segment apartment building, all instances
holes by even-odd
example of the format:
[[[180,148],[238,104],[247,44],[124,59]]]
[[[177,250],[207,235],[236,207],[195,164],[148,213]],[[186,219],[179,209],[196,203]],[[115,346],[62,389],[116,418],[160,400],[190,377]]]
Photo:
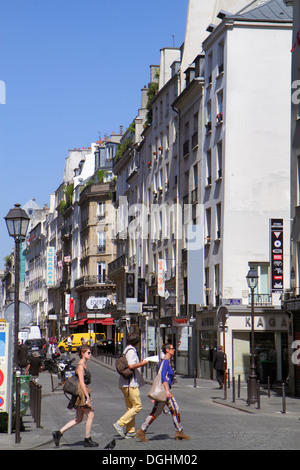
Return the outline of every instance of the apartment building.
[[[138,210],[131,221],[134,229],[142,219],[148,236],[119,242],[118,273],[123,279],[121,304],[126,305],[126,272],[133,273],[137,290],[137,279],[145,280],[146,290],[145,303],[159,307],[151,313],[137,305],[138,311],[125,310],[135,328],[140,328],[149,352],[159,350],[159,345],[167,339],[177,343],[176,368],[179,373],[192,373],[195,367],[199,376],[212,377],[211,352],[222,342],[217,317],[218,306],[225,304],[230,312],[225,343],[230,371],[246,378],[249,368],[243,358],[249,357],[249,294],[245,278],[251,265],[257,269],[260,281],[256,294],[258,334],[258,346],[268,342],[267,354],[273,347],[277,353],[276,374],[278,378],[287,374],[283,359],[287,339],[288,323],[281,309],[280,295],[289,283],[289,178],[287,161],[289,152],[289,108],[286,99],[289,89],[290,57],[285,52],[291,39],[291,11],[281,2],[227,2],[228,9],[237,15],[219,11],[202,9],[209,19],[206,31],[198,31],[203,41],[203,48],[193,49],[190,43],[195,22],[192,12],[195,5],[191,0],[189,7],[186,40],[177,59],[168,62],[171,74],[166,81],[159,81],[157,92],[149,104],[152,120],[145,128],[138,146],[132,145],[126,156],[113,167],[121,183],[116,196],[126,195],[130,207],[137,203],[145,207],[146,217]],[[188,253],[185,231],[174,220],[185,225],[204,226],[204,264],[197,289],[203,293],[203,302],[189,301],[189,290],[197,281],[189,276]],[[270,251],[270,220],[281,220],[284,232],[283,271],[280,282],[271,285],[273,269]],[[163,260],[165,296],[160,296],[158,286],[158,260]],[[176,217],[165,222],[164,208],[177,205]],[[276,56],[269,53],[268,46],[271,37],[277,50]],[[158,68],[165,71],[165,50]],[[194,50],[187,67],[183,69],[184,59]],[[121,260],[127,263],[121,267]]]
[[[64,336],[79,326],[79,319],[82,327],[93,331],[97,323],[99,323],[98,331],[106,331],[109,327],[109,338],[112,333],[112,321],[104,324],[102,318],[111,317],[111,313],[105,311],[114,304],[114,286],[107,278],[107,263],[114,258],[114,248],[105,235],[106,228],[103,224],[107,207],[114,198],[115,184],[112,172],[113,159],[121,136],[113,134],[111,138],[105,137],[104,141],[99,140],[88,148],[71,149],[66,159],[62,182],[51,196],[49,209],[45,217],[31,227],[27,242],[26,258],[27,266],[26,278],[27,288],[27,301],[33,308],[36,320],[47,336],[55,335],[59,337]],[[53,268],[50,280],[48,274],[48,249],[51,249]],[[88,317],[92,311],[93,321]],[[108,291],[102,288],[109,285]],[[104,296],[107,302],[103,302]]]
[[[245,357],[249,357],[250,301],[245,277],[250,267],[255,268],[259,276],[259,282],[255,294],[255,344],[258,360],[257,369],[261,381],[265,380],[264,369],[267,359],[273,360],[273,378],[285,379],[288,373],[288,366],[285,359],[288,342],[288,319],[281,307],[281,293],[289,287],[290,189],[289,155],[290,151],[290,56],[288,52],[291,45],[292,11],[283,1],[255,1],[236,14],[219,13],[222,20],[218,26],[211,28],[211,34],[203,43],[205,58],[204,114],[205,130],[203,150],[203,192],[205,239],[205,276],[206,306],[197,317],[198,351],[198,365],[202,376],[210,376],[210,351],[223,340],[217,317],[218,306],[226,304],[229,314],[225,344],[229,368],[235,376],[240,375],[244,380],[250,371]],[[270,242],[274,227],[283,232],[283,241]],[[269,41],[276,50],[276,54],[270,54]]]
[[[292,65],[291,88],[291,153],[290,164],[291,186],[291,254],[290,291],[286,293],[285,309],[291,320],[291,333],[289,339],[289,351],[293,354],[297,350],[300,330],[300,305],[299,301],[300,289],[300,214],[299,207],[300,203],[299,194],[300,156],[300,143],[299,139],[300,133],[299,127],[300,113],[299,85],[300,73],[300,4],[299,0],[286,0],[285,3],[293,8],[293,36],[291,48]],[[289,376],[291,392],[299,397],[300,394],[299,365],[297,359],[290,362]]]

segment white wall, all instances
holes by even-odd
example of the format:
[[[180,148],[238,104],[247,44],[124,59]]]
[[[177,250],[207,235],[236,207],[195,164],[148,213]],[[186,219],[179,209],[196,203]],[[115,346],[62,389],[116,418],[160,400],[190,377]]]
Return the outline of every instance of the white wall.
[[[224,10],[230,13],[235,13],[251,2],[248,0],[189,0],[186,25],[186,29],[184,45],[184,49],[182,57],[181,72],[181,89],[184,89],[184,72],[194,60],[197,55],[201,52],[201,45],[204,40],[209,34],[206,29],[210,23],[217,25],[221,21],[216,16],[220,10]]]
[[[227,34],[227,62],[225,71],[227,83],[225,117],[226,130],[224,175],[225,179],[224,222],[224,287],[233,287],[233,297],[241,298],[241,293],[246,287],[245,277],[247,273],[249,261],[269,261],[269,218],[284,218],[286,223],[284,237],[285,241],[289,240],[290,196],[289,166],[290,152],[290,86],[291,56],[290,51],[291,31],[282,29],[271,31],[262,26],[254,31],[243,27],[236,27]],[[285,251],[285,282],[289,276],[289,246],[286,242]]]

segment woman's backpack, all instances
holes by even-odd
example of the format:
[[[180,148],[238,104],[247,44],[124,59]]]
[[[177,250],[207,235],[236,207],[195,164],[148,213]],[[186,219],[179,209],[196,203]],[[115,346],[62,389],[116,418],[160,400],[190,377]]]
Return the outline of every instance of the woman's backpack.
[[[127,353],[129,349],[135,349],[133,348],[129,348],[126,352],[124,356],[124,354],[117,359],[115,363],[116,369],[118,373],[126,379],[129,380],[131,379],[134,373],[132,369],[130,369],[126,358],[126,353]]]

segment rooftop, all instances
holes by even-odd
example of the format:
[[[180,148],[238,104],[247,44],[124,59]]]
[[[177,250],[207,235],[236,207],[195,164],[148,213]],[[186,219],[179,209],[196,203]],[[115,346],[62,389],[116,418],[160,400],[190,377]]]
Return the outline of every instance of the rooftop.
[[[248,19],[266,20],[277,21],[283,20],[284,21],[289,21],[293,19],[293,8],[285,4],[284,0],[253,0],[245,7],[234,15],[234,17],[240,17]]]

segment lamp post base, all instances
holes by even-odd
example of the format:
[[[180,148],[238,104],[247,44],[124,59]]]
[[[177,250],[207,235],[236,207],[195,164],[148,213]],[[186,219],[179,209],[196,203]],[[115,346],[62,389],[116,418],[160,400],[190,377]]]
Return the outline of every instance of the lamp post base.
[[[257,377],[255,373],[255,372],[252,371],[250,376],[248,378],[248,404],[253,404],[257,402],[258,401],[257,382]]]

